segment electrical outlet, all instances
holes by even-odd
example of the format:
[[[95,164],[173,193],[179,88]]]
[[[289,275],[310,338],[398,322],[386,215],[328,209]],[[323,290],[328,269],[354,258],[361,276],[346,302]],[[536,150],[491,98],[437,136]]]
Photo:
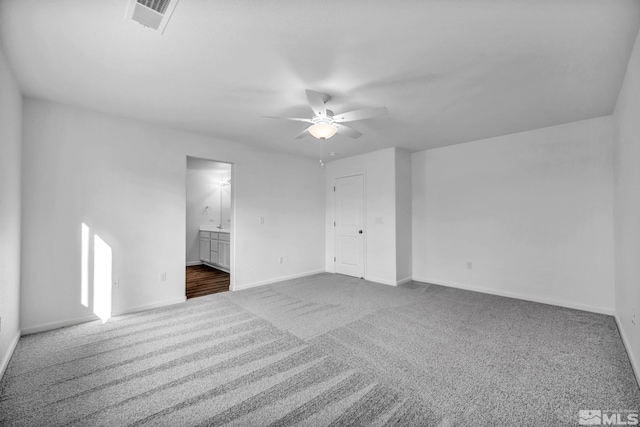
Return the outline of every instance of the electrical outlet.
[[[167,274],[168,273],[165,272],[161,273],[160,278],[160,282],[166,282],[167,280]]]
[[[259,218],[259,224],[264,224],[264,218],[265,217],[261,216]]]
[[[472,262],[467,262],[467,269],[471,269],[470,270],[474,267],[473,266]]]
[[[117,278],[113,280],[113,286],[114,288],[118,288],[120,287],[120,283],[119,278]]]
[[[279,259],[279,263],[282,264],[284,263],[284,258],[282,255]]]

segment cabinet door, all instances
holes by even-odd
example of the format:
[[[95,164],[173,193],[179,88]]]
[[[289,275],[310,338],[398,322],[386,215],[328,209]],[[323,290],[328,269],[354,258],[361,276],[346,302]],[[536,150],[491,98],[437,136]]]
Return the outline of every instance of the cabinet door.
[[[203,261],[210,262],[211,242],[211,240],[207,239],[202,239],[201,237],[200,242],[200,257],[201,261]]]
[[[226,241],[219,241],[219,263],[222,267],[226,268],[230,268],[230,243]]]

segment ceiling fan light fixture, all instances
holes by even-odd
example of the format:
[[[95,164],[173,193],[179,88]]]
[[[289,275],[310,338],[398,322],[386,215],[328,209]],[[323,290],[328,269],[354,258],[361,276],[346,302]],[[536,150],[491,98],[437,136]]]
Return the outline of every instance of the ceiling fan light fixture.
[[[312,125],[307,129],[310,134],[314,137],[318,139],[326,139],[330,138],[335,135],[337,131],[337,127],[329,123],[323,122],[319,122],[321,123],[316,123]]]
[[[276,117],[264,116],[261,117],[274,118],[310,123],[312,125],[300,132],[294,139],[300,139],[310,134],[317,139],[328,139],[337,133],[343,136],[355,139],[361,137],[362,133],[342,123],[346,122],[350,122],[367,119],[380,116],[388,113],[386,107],[369,108],[351,111],[336,116],[331,110],[327,109],[325,104],[329,97],[312,90],[306,90],[307,98],[314,113],[313,117],[309,119],[305,118]]]

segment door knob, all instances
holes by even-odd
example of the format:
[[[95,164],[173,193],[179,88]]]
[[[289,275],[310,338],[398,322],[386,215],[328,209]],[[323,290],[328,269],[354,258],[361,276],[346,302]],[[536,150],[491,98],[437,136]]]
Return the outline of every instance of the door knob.
[[[363,234],[363,230],[359,230],[359,234]]]

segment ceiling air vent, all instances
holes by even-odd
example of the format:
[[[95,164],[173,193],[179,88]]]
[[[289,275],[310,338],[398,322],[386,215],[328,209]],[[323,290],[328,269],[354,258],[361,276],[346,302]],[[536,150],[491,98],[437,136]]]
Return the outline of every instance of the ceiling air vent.
[[[144,26],[157,30],[162,34],[174,10],[178,0],[129,0],[126,17],[140,23]]]

